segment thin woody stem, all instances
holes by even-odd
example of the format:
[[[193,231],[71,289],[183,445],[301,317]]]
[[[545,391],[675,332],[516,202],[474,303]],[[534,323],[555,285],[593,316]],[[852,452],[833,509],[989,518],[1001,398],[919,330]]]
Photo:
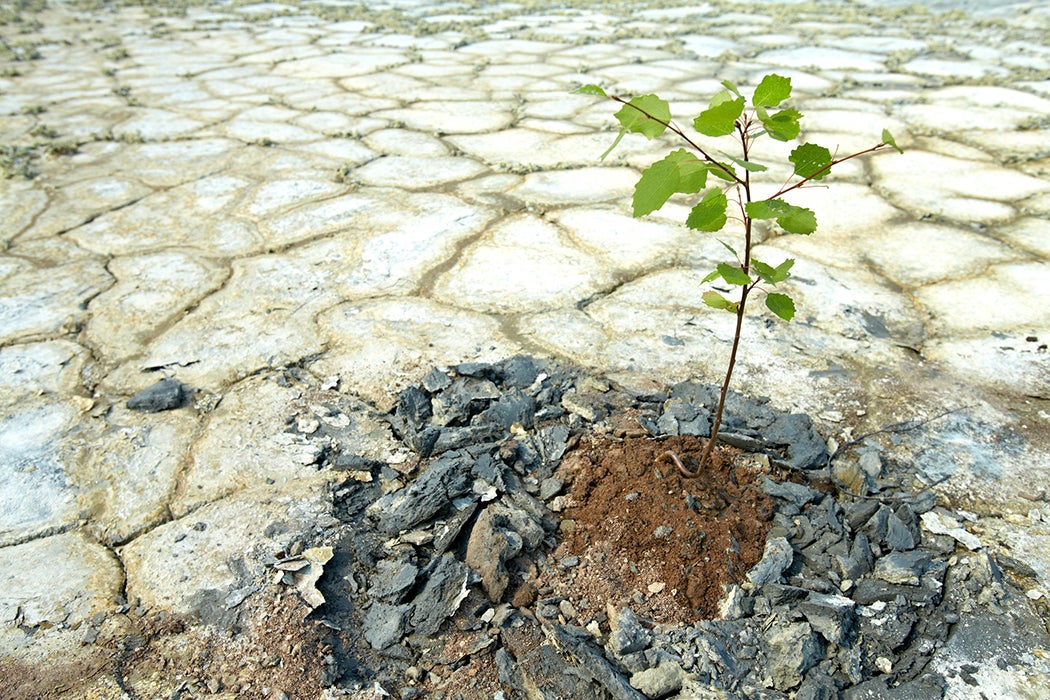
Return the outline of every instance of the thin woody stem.
[[[884,143],[880,143],[873,147],[832,161],[822,168],[789,187],[783,188],[769,198],[770,199],[777,198],[789,192],[802,187],[819,176],[828,172],[836,165],[856,157],[872,153],[889,146],[889,144]]]
[[[697,471],[705,468],[716,443],[722,420],[727,396],[739,348],[747,298],[757,282],[742,287],[741,295],[736,312],[736,322],[731,353],[720,394],[719,401],[713,423],[710,437],[701,456]],[[744,257],[742,268],[748,274],[751,258],[752,232],[752,220],[745,212],[744,219],[745,238]],[[749,158],[749,139],[747,133],[748,123],[738,125],[745,163]],[[744,195],[747,203],[752,201],[750,186],[750,173],[745,169],[743,184]]]

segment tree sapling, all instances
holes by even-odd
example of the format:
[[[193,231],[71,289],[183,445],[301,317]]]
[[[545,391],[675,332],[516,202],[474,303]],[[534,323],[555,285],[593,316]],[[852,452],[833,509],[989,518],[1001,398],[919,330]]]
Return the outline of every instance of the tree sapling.
[[[668,102],[652,94],[626,99],[589,84],[576,91],[607,98],[623,105],[615,115],[621,126],[618,137],[601,157],[603,161],[627,133],[639,133],[651,140],[669,130],[685,144],[644,170],[634,190],[633,215],[638,218],[659,209],[675,194],[700,195],[685,221],[687,228],[703,232],[719,232],[727,224],[731,205],[738,209],[743,228],[742,252],[723,242],[736,261],[720,264],[704,279],[705,283],[719,279],[740,291],[730,299],[713,290],[703,292],[702,301],[708,306],[736,314],[735,333],[711,433],[697,469],[705,467],[718,435],[732,374],[736,363],[746,305],[753,290],[765,292],[765,306],[778,317],[789,322],[795,314],[795,304],[788,294],[766,290],[788,279],[795,259],[787,259],[774,267],[752,257],[753,221],[773,219],[788,234],[809,235],[818,228],[813,211],[787,202],[782,196],[823,179],[838,163],[890,148],[902,153],[889,131],[883,130],[880,142],[871,148],[837,158],[826,148],[813,143],[803,143],[790,152],[791,177],[771,195],[758,200],[752,192],[751,174],[768,170],[751,156],[754,143],[764,135],[785,143],[799,137],[801,113],[792,107],[781,107],[791,96],[791,79],[770,73],[762,78],[748,101],[732,82],[728,81],[693,122],[694,130],[707,137],[732,137],[739,147],[739,157],[720,152],[721,161],[672,121]],[[709,175],[722,181],[708,188]],[[678,469],[688,476],[696,476],[680,465]]]

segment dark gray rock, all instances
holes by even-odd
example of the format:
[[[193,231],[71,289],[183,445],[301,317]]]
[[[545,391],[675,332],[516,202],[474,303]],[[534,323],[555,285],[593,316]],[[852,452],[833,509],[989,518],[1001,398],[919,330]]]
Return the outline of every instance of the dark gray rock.
[[[947,685],[943,677],[938,674],[929,674],[918,679],[904,683],[895,687],[889,686],[887,678],[883,676],[877,677],[843,691],[842,696],[843,700],[934,700],[945,697]]]
[[[632,610],[625,606],[617,614],[610,617],[610,624],[611,630],[606,645],[610,652],[616,656],[621,657],[644,650],[651,643],[651,637],[648,631],[641,624]]]
[[[432,394],[436,393],[447,388],[451,385],[452,380],[447,373],[435,367],[428,372],[424,377],[422,381],[422,388]]]
[[[480,414],[480,419],[486,423],[493,424],[505,430],[516,424],[527,430],[533,428],[535,421],[536,407],[536,400],[532,397],[524,394],[518,389],[512,389],[502,395]]]
[[[853,600],[839,595],[828,595],[811,592],[798,606],[801,611],[814,630],[830,643],[843,647],[847,642],[853,625],[855,604]]]
[[[423,637],[430,637],[437,633],[444,621],[455,613],[467,593],[467,584],[471,569],[451,554],[446,554],[438,559],[423,588],[413,600],[413,608],[410,621],[414,633]]]
[[[137,411],[151,413],[175,409],[180,407],[184,404],[186,397],[186,392],[183,384],[174,378],[164,378],[130,398],[127,402],[127,408]]]
[[[377,500],[370,510],[378,515],[378,529],[388,533],[396,533],[410,528],[429,519],[451,504],[452,500],[468,492],[472,483],[469,475],[474,461],[469,455],[458,451],[447,453],[430,462],[424,470],[408,487],[384,496]]]
[[[768,539],[761,559],[747,574],[748,580],[757,587],[779,581],[785,570],[792,565],[794,553],[791,545],[784,537]]]
[[[582,668],[596,680],[614,700],[643,700],[645,696],[633,688],[624,676],[619,673],[605,657],[590,641],[591,635],[584,630],[562,625],[554,625],[551,630],[558,645],[574,657]]]
[[[569,698],[583,700],[605,700],[608,696],[599,686],[591,681],[590,674],[567,662],[536,625],[526,624],[520,627],[504,629],[500,634],[505,647],[496,652],[496,662],[501,682],[514,691],[510,697],[534,700],[564,700]]]
[[[525,389],[531,387],[539,376],[542,370],[540,363],[534,358],[529,356],[516,355],[498,364],[498,372],[504,386],[512,388]]]
[[[877,602],[887,602],[894,601],[900,596],[909,602],[921,606],[933,605],[937,597],[935,593],[924,586],[900,584],[892,584],[877,578],[864,578],[856,582],[856,586],[851,592],[851,598],[859,605],[871,605]]]
[[[890,513],[887,520],[885,543],[891,549],[897,551],[907,551],[915,548],[918,543],[912,532],[904,522],[894,513]]]
[[[395,416],[404,420],[407,424],[417,431],[421,429],[432,414],[430,398],[422,389],[416,386],[411,386],[400,392],[395,411]]]
[[[706,437],[710,435],[712,426],[710,409],[680,398],[671,398],[665,406],[663,414],[658,418],[657,425],[662,434],[669,435],[688,435]]]
[[[393,605],[380,602],[374,602],[365,617],[363,622],[362,633],[367,642],[377,651],[381,651],[399,642],[406,633],[409,615],[412,609],[412,605]]]
[[[415,565],[408,561],[391,559],[377,561],[376,572],[368,591],[369,596],[375,599],[395,599],[408,590],[415,582],[418,569]]]
[[[868,537],[861,531],[855,537],[848,556],[836,556],[835,559],[838,564],[843,578],[855,581],[872,570],[874,563],[874,558]]]
[[[473,498],[464,497],[453,500],[453,505],[455,509],[453,513],[434,526],[434,556],[439,556],[445,553],[459,535],[463,528],[472,518],[478,507],[478,502]]]
[[[844,504],[844,513],[851,530],[855,532],[861,529],[864,525],[879,509],[881,505],[878,501],[870,500],[861,500]]]
[[[770,425],[762,430],[761,436],[772,443],[786,447],[787,464],[795,469],[806,470],[822,468],[826,466],[829,458],[826,441],[816,430],[809,416],[802,414],[777,415]]]
[[[769,496],[784,500],[800,509],[808,504],[819,500],[823,497],[821,493],[807,486],[790,482],[777,482],[763,476],[761,482],[761,490]]]
[[[439,426],[460,426],[467,425],[472,417],[486,408],[492,400],[498,399],[501,394],[498,388],[491,380],[468,377],[455,378],[449,387],[432,397],[431,404],[433,414],[431,419]]]

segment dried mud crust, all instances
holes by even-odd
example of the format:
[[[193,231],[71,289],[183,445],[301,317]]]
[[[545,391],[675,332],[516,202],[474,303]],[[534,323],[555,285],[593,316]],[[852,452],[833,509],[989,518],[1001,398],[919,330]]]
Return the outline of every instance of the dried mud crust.
[[[695,437],[681,436],[662,439],[630,438],[619,441],[589,437],[565,457],[556,475],[572,486],[562,500],[560,542],[552,557],[552,566],[536,581],[537,590],[585,604],[587,608],[629,605],[640,615],[658,623],[687,624],[702,618],[716,617],[726,584],[742,581],[746,572],[760,560],[774,510],[771,500],[755,485],[759,475],[768,472],[768,466],[724,445],[715,450],[710,464],[693,478],[683,476],[666,454],[674,453],[688,470],[696,471],[705,442]]]

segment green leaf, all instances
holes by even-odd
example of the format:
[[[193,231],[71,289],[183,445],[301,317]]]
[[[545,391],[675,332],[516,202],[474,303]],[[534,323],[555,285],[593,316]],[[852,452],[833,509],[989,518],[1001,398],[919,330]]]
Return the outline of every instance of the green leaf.
[[[791,96],[791,79],[774,74],[767,74],[755,89],[751,104],[757,107],[775,107]]]
[[[714,137],[727,135],[732,133],[735,127],[736,120],[742,115],[744,106],[744,98],[741,97],[716,104],[712,101],[712,105],[701,113],[694,121],[694,128],[701,134]]]
[[[572,92],[582,94],[588,94],[603,97],[608,97],[607,93],[600,87],[596,85],[590,84],[579,87]]]
[[[787,295],[776,293],[771,293],[766,296],[765,304],[772,312],[785,321],[791,321],[795,313],[795,307],[791,298]]]
[[[718,242],[730,252],[734,257],[739,258],[739,255],[735,249],[731,246],[718,238]]]
[[[730,80],[726,79],[720,83],[730,92],[738,97],[742,96],[736,85]]]
[[[737,182],[736,173],[732,166],[727,163],[719,163],[719,166],[713,165],[708,166],[711,174],[723,180],[730,182]]]
[[[702,283],[704,284],[708,283],[717,279],[721,276],[717,269],[708,274],[703,278]]]
[[[707,173],[707,165],[685,149],[677,149],[645,170],[635,187],[633,202],[633,216],[639,217],[661,208],[670,196],[676,193],[692,194],[701,190],[706,183]]]
[[[895,149],[900,153],[903,154],[903,150],[896,144],[895,140],[890,132],[885,128],[882,133],[882,141],[887,145],[891,146]]]
[[[754,161],[740,159],[728,154],[722,154],[729,158],[735,163],[745,169],[751,172],[762,172],[768,170],[767,166],[761,164]]]
[[[736,314],[738,307],[738,303],[730,301],[717,292],[711,291],[702,293],[702,300],[704,304],[710,307],[718,309],[723,309]]]
[[[786,232],[805,235],[814,232],[817,226],[815,215],[811,210],[793,205],[779,199],[770,199],[750,202],[745,205],[745,213],[753,219],[770,219],[775,218],[777,222]]]
[[[715,232],[721,230],[727,222],[726,210],[728,202],[724,193],[720,189],[714,188],[706,193],[702,199],[691,211],[686,221],[687,227],[694,230],[706,232]]]
[[[793,163],[795,174],[803,178],[821,179],[829,173],[832,157],[828,149],[816,144],[806,143],[794,149],[789,156],[789,161]]]
[[[614,115],[620,122],[623,128],[633,133],[641,133],[650,140],[663,133],[671,118],[669,105],[666,101],[653,94],[634,97]]]
[[[740,268],[723,263],[717,264],[717,271],[727,283],[738,286],[746,286],[752,282],[750,276]]]
[[[780,141],[788,141],[797,137],[800,131],[799,119],[803,116],[801,113],[793,109],[784,109],[761,120],[766,130],[771,137]]]
[[[794,259],[790,259],[786,260],[780,265],[775,268],[752,257],[751,265],[752,269],[767,283],[774,285],[787,279],[790,275],[789,269],[794,265]]]

